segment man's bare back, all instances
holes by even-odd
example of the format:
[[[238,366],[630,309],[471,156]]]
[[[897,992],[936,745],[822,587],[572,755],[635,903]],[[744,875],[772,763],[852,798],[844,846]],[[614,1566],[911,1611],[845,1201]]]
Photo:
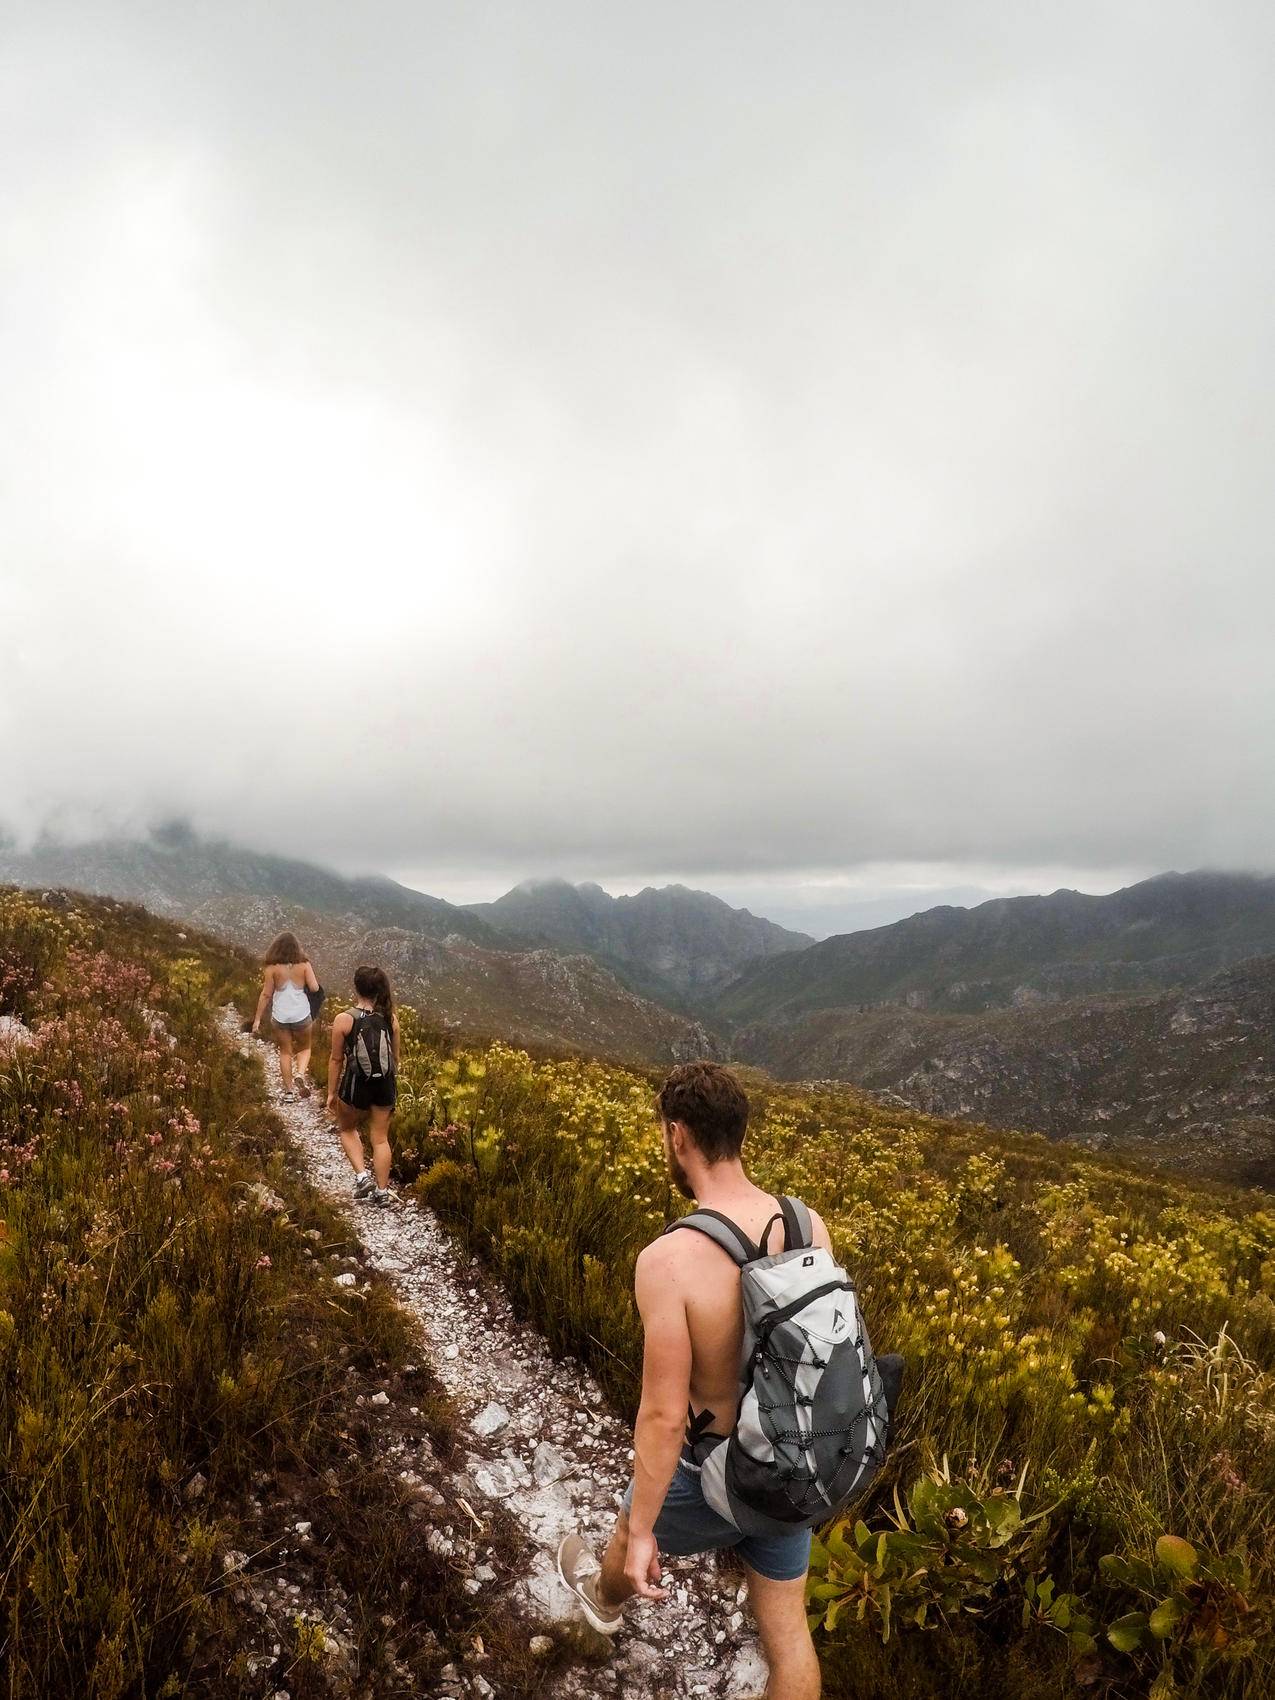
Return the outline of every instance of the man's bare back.
[[[706,1411],[714,1413],[708,1431],[728,1435],[733,1425],[739,1397],[739,1362],[743,1333],[739,1268],[723,1250],[701,1233],[680,1232],[663,1236],[644,1249],[638,1260],[638,1286],[661,1285],[683,1306],[691,1351],[689,1405],[696,1414]],[[736,1223],[755,1245],[770,1223],[767,1252],[783,1250],[783,1230],[776,1199],[747,1181],[723,1198],[714,1198],[710,1206]],[[823,1221],[811,1211],[814,1244],[831,1247]]]
[[[738,1407],[743,1321],[739,1267],[714,1241],[692,1230],[661,1235],[636,1259],[635,1296],[643,1327],[642,1394],[634,1430],[633,1479],[600,1566],[578,1532],[565,1536],[558,1549],[558,1572],[582,1606],[588,1622],[605,1635],[618,1632],[627,1600],[662,1601],[661,1541],[672,1555],[689,1556],[732,1546],[743,1564],[751,1603],[770,1670],[766,1700],[818,1700],[821,1677],[806,1618],[805,1591],[812,1537],[805,1526],[775,1536],[746,1535],[706,1504],[692,1451],[684,1445],[687,1412],[712,1411],[711,1430],[729,1435]],[[668,1078],[656,1101],[670,1177],[684,1196],[732,1221],[755,1246],[764,1235],[771,1254],[784,1248],[778,1201],[749,1180],[740,1158],[748,1116],[748,1098],[731,1072],[713,1062],[680,1065]],[[813,1243],[830,1249],[826,1228],[812,1211]]]

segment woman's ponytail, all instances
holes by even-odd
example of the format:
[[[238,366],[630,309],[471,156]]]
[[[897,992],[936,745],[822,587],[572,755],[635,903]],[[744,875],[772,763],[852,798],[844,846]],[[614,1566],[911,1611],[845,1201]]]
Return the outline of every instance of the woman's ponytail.
[[[392,1030],[394,1015],[393,995],[389,979],[383,970],[375,966],[366,965],[356,968],[353,979],[354,986],[359,995],[372,1000],[375,1008]]]

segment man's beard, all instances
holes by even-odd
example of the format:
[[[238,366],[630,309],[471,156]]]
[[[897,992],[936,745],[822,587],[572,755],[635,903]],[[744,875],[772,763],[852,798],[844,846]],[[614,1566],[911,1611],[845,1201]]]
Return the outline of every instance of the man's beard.
[[[666,1158],[669,1176],[677,1190],[687,1199],[694,1200],[695,1192],[689,1181],[685,1171],[670,1147],[666,1146]]]

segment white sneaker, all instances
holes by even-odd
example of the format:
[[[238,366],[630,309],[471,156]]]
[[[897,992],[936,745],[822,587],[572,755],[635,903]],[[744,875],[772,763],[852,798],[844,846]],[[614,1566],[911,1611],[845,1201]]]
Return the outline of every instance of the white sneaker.
[[[557,1568],[564,1583],[581,1605],[586,1619],[595,1630],[604,1635],[611,1636],[617,1633],[623,1622],[623,1608],[605,1608],[596,1598],[596,1583],[600,1567],[594,1554],[579,1534],[573,1532],[562,1539],[557,1554]]]
[[[353,1192],[356,1200],[365,1200],[371,1197],[375,1190],[375,1179],[369,1170],[362,1170],[355,1176],[353,1184]]]

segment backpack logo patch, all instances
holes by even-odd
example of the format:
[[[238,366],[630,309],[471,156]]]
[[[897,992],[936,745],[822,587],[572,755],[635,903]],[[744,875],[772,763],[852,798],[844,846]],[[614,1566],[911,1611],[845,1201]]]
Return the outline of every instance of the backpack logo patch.
[[[804,1257],[802,1267],[805,1268],[812,1267],[815,1261],[812,1256],[809,1256],[805,1258]]]

